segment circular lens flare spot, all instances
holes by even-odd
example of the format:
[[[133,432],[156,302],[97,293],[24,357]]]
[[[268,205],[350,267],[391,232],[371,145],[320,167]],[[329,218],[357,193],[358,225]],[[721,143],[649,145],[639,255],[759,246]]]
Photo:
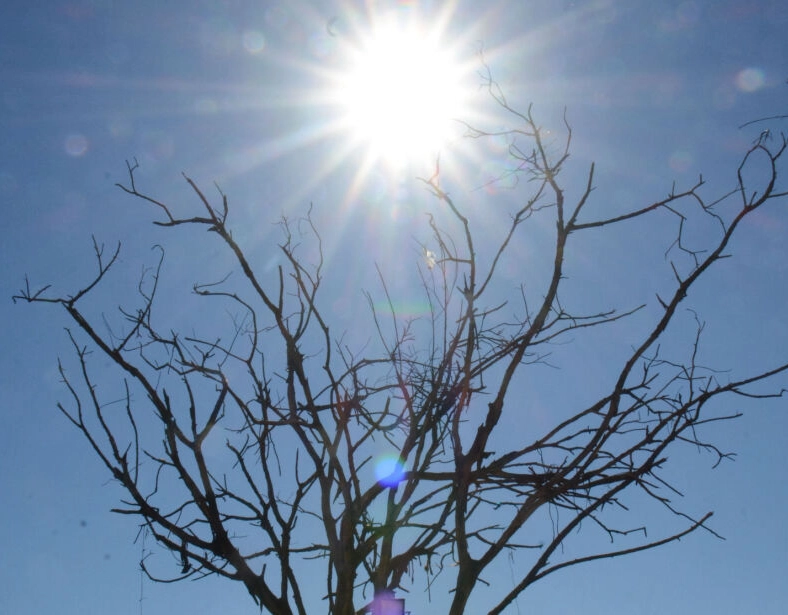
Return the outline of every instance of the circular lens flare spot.
[[[377,482],[383,486],[389,488],[397,487],[405,478],[405,465],[402,459],[396,454],[387,454],[377,459],[375,463],[375,474]]]
[[[81,157],[88,151],[89,143],[87,138],[81,134],[75,133],[67,136],[64,142],[64,150],[69,156],[76,157]]]
[[[765,75],[764,71],[758,68],[746,68],[738,73],[735,80],[738,88],[745,92],[754,92],[764,86],[765,82]]]
[[[676,150],[669,156],[669,165],[672,170],[682,173],[687,171],[692,165],[694,161],[692,154],[690,152],[683,150]]]
[[[245,50],[251,54],[257,54],[264,50],[266,42],[263,33],[255,30],[246,30],[242,36],[242,42]]]

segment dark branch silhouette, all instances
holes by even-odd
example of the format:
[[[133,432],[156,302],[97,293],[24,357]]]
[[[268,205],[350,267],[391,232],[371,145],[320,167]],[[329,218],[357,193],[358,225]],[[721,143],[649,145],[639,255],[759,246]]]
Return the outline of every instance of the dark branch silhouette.
[[[461,615],[492,564],[514,550],[523,566],[513,587],[495,588],[488,613],[500,613],[534,582],[569,566],[660,547],[708,525],[711,512],[691,516],[676,506],[677,491],[662,473],[676,447],[687,443],[714,454],[718,463],[729,456],[703,436],[706,425],[736,417],[716,411],[714,402],[723,395],[759,399],[783,395],[772,380],[788,371],[788,362],[759,373],[725,376],[697,362],[704,322],[696,316],[696,335],[685,358],[665,357],[660,346],[682,303],[706,272],[726,256],[733,236],[749,215],[787,193],[778,185],[778,168],[786,149],[786,138],[759,139],[744,153],[733,190],[710,202],[700,193],[705,180],[614,216],[596,216],[592,196],[596,168],[591,164],[580,196],[570,202],[561,182],[573,135],[568,121],[562,146],[548,145],[531,109],[518,112],[488,77],[489,92],[517,127],[496,133],[467,125],[470,138],[506,137],[514,175],[528,180],[527,189],[494,250],[480,248],[472,217],[452,195],[438,168],[424,183],[442,207],[427,220],[433,237],[421,279],[430,314],[418,320],[401,317],[380,270],[381,290],[367,292],[377,340],[362,348],[349,348],[320,294],[325,272],[321,240],[310,214],[296,224],[283,220],[282,267],[262,277],[230,230],[228,197],[219,190],[216,204],[188,176],[184,177],[200,211],[186,218],[138,187],[138,162],[129,163],[124,192],[155,207],[158,226],[205,229],[229,251],[242,278],[193,286],[198,298],[223,304],[235,318],[229,338],[214,330],[176,331],[161,325],[159,296],[165,249],[138,285],[139,306],[120,308],[123,328],[108,329],[89,301],[118,259],[120,245],[110,254],[95,240],[96,274],[73,295],[52,295],[49,284],[36,290],[27,282],[15,299],[61,306],[73,320],[72,341],[78,370],[58,366],[70,398],[58,407],[84,437],[127,496],[114,512],[135,517],[175,560],[171,578],[144,569],[152,579],[166,581],[217,575],[243,583],[258,605],[272,613],[353,615],[368,609],[373,596],[416,587],[415,578],[452,589],[449,615]],[[562,302],[568,245],[583,233],[609,233],[633,220],[664,214],[676,219],[676,235],[666,240],[673,287],[657,296],[651,320],[616,369],[604,393],[591,397],[536,435],[531,425],[515,447],[506,435],[521,404],[518,382],[533,364],[545,362],[552,347],[641,311],[645,306],[585,312]],[[530,221],[551,217],[553,252],[545,261],[545,290],[538,296],[523,284],[515,298],[502,299],[499,267]],[[682,524],[677,530],[651,538],[642,524],[621,526],[630,493],[639,493]],[[403,468],[395,483],[362,479],[381,441],[396,450]],[[695,215],[715,221],[719,234],[702,250],[689,248],[685,239],[685,221]],[[109,384],[94,375],[96,354],[112,362],[123,394],[123,409],[107,403]],[[583,554],[562,548],[583,524],[583,532],[598,532],[611,546]],[[316,246],[316,262],[305,262],[298,250],[303,241]],[[759,164],[758,190],[744,182],[745,172]],[[318,579],[326,606],[311,602]],[[386,297],[390,314],[376,307],[379,293]]]

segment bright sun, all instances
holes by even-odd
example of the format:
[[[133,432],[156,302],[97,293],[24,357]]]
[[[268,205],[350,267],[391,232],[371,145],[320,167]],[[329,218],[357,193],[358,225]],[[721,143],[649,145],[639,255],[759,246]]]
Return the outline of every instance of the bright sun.
[[[446,49],[442,49],[437,34],[422,31],[414,26],[403,28],[392,25],[384,25],[374,28],[371,34],[349,53],[347,71],[337,85],[340,102],[346,114],[343,122],[355,140],[368,147],[372,157],[398,163],[415,157],[434,156],[457,129],[456,118],[462,115],[463,104],[462,71],[460,65]]]

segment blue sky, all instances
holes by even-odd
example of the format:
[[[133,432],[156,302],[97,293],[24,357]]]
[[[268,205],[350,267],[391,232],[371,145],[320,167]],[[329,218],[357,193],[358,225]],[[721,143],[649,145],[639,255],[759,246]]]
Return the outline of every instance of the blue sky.
[[[392,288],[408,306],[408,254],[416,260],[430,198],[414,177],[431,173],[420,161],[396,169],[382,161],[366,169],[363,149],[348,146],[349,135],[330,129],[339,110],[326,102],[326,75],[343,67],[336,40],[326,32],[329,21],[341,37],[378,9],[426,20],[450,13],[444,44],[462,61],[472,65],[481,43],[495,77],[515,105],[534,103],[534,114],[557,131],[564,108],[575,133],[566,189],[577,191],[592,160],[597,164],[596,208],[603,213],[648,203],[704,174],[709,196],[731,189],[740,156],[766,125],[737,128],[748,120],[787,112],[788,11],[777,1],[658,2],[611,0],[536,2],[456,2],[378,3],[377,8],[349,2],[11,2],[0,8],[0,198],[3,216],[2,271],[3,350],[0,386],[4,430],[0,431],[0,611],[7,613],[228,614],[257,612],[244,588],[213,580],[170,585],[141,582],[137,561],[151,545],[136,541],[136,523],[108,512],[122,495],[54,405],[66,396],[56,373],[56,356],[69,357],[62,314],[39,306],[12,305],[10,297],[29,278],[67,293],[92,274],[90,235],[110,245],[122,239],[124,254],[112,301],[134,286],[152,245],[168,237],[148,223],[156,213],[127,198],[113,184],[126,179],[125,159],[138,158],[145,186],[156,195],[186,201],[181,170],[209,189],[215,180],[229,197],[239,236],[262,268],[275,265],[278,216],[302,214],[312,202],[325,234],[334,271],[330,293],[338,313],[352,322],[365,314],[361,287],[375,289],[375,262],[392,277]],[[787,400],[745,404],[736,399],[730,410],[745,410],[744,418],[715,428],[716,442],[739,455],[712,471],[713,458],[686,449],[677,455],[671,474],[686,496],[682,504],[695,515],[714,509],[713,528],[727,538],[724,542],[700,531],[660,550],[558,572],[522,596],[512,613],[783,613],[788,575],[788,480],[783,470],[788,441]],[[723,262],[691,299],[707,320],[708,361],[722,369],[757,370],[785,360],[788,265],[788,214],[783,201],[750,218],[731,249],[735,258]],[[590,241],[570,272],[589,283],[577,287],[595,302],[627,295],[653,302],[653,290],[639,266],[666,267],[661,252],[645,257],[655,228],[636,224],[617,234]],[[453,196],[472,205],[508,199],[511,191],[476,190],[501,156],[492,144],[474,172],[450,178]],[[557,371],[536,374],[526,405],[535,414],[571,398]],[[176,257],[188,240],[174,237],[168,276],[223,262],[213,251]],[[443,598],[414,591],[407,599],[413,614],[442,611]],[[575,388],[592,387],[600,367],[582,368]],[[630,324],[595,343],[626,345]],[[490,106],[474,88],[471,109]],[[599,346],[580,346],[580,356],[598,357]],[[523,257],[538,258],[538,246],[521,246]],[[506,562],[493,582],[506,584]]]

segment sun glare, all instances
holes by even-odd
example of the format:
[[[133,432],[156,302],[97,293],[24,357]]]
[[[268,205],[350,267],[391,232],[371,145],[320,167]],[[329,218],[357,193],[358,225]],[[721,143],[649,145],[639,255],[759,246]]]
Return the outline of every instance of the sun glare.
[[[354,139],[369,148],[371,156],[393,162],[400,162],[415,157],[434,156],[457,129],[455,118],[461,115],[463,103],[462,72],[459,64],[446,49],[442,49],[437,34],[422,31],[416,27],[400,28],[392,25],[378,27],[357,47],[351,50],[346,73],[338,85],[339,97],[346,114],[344,122]]]

